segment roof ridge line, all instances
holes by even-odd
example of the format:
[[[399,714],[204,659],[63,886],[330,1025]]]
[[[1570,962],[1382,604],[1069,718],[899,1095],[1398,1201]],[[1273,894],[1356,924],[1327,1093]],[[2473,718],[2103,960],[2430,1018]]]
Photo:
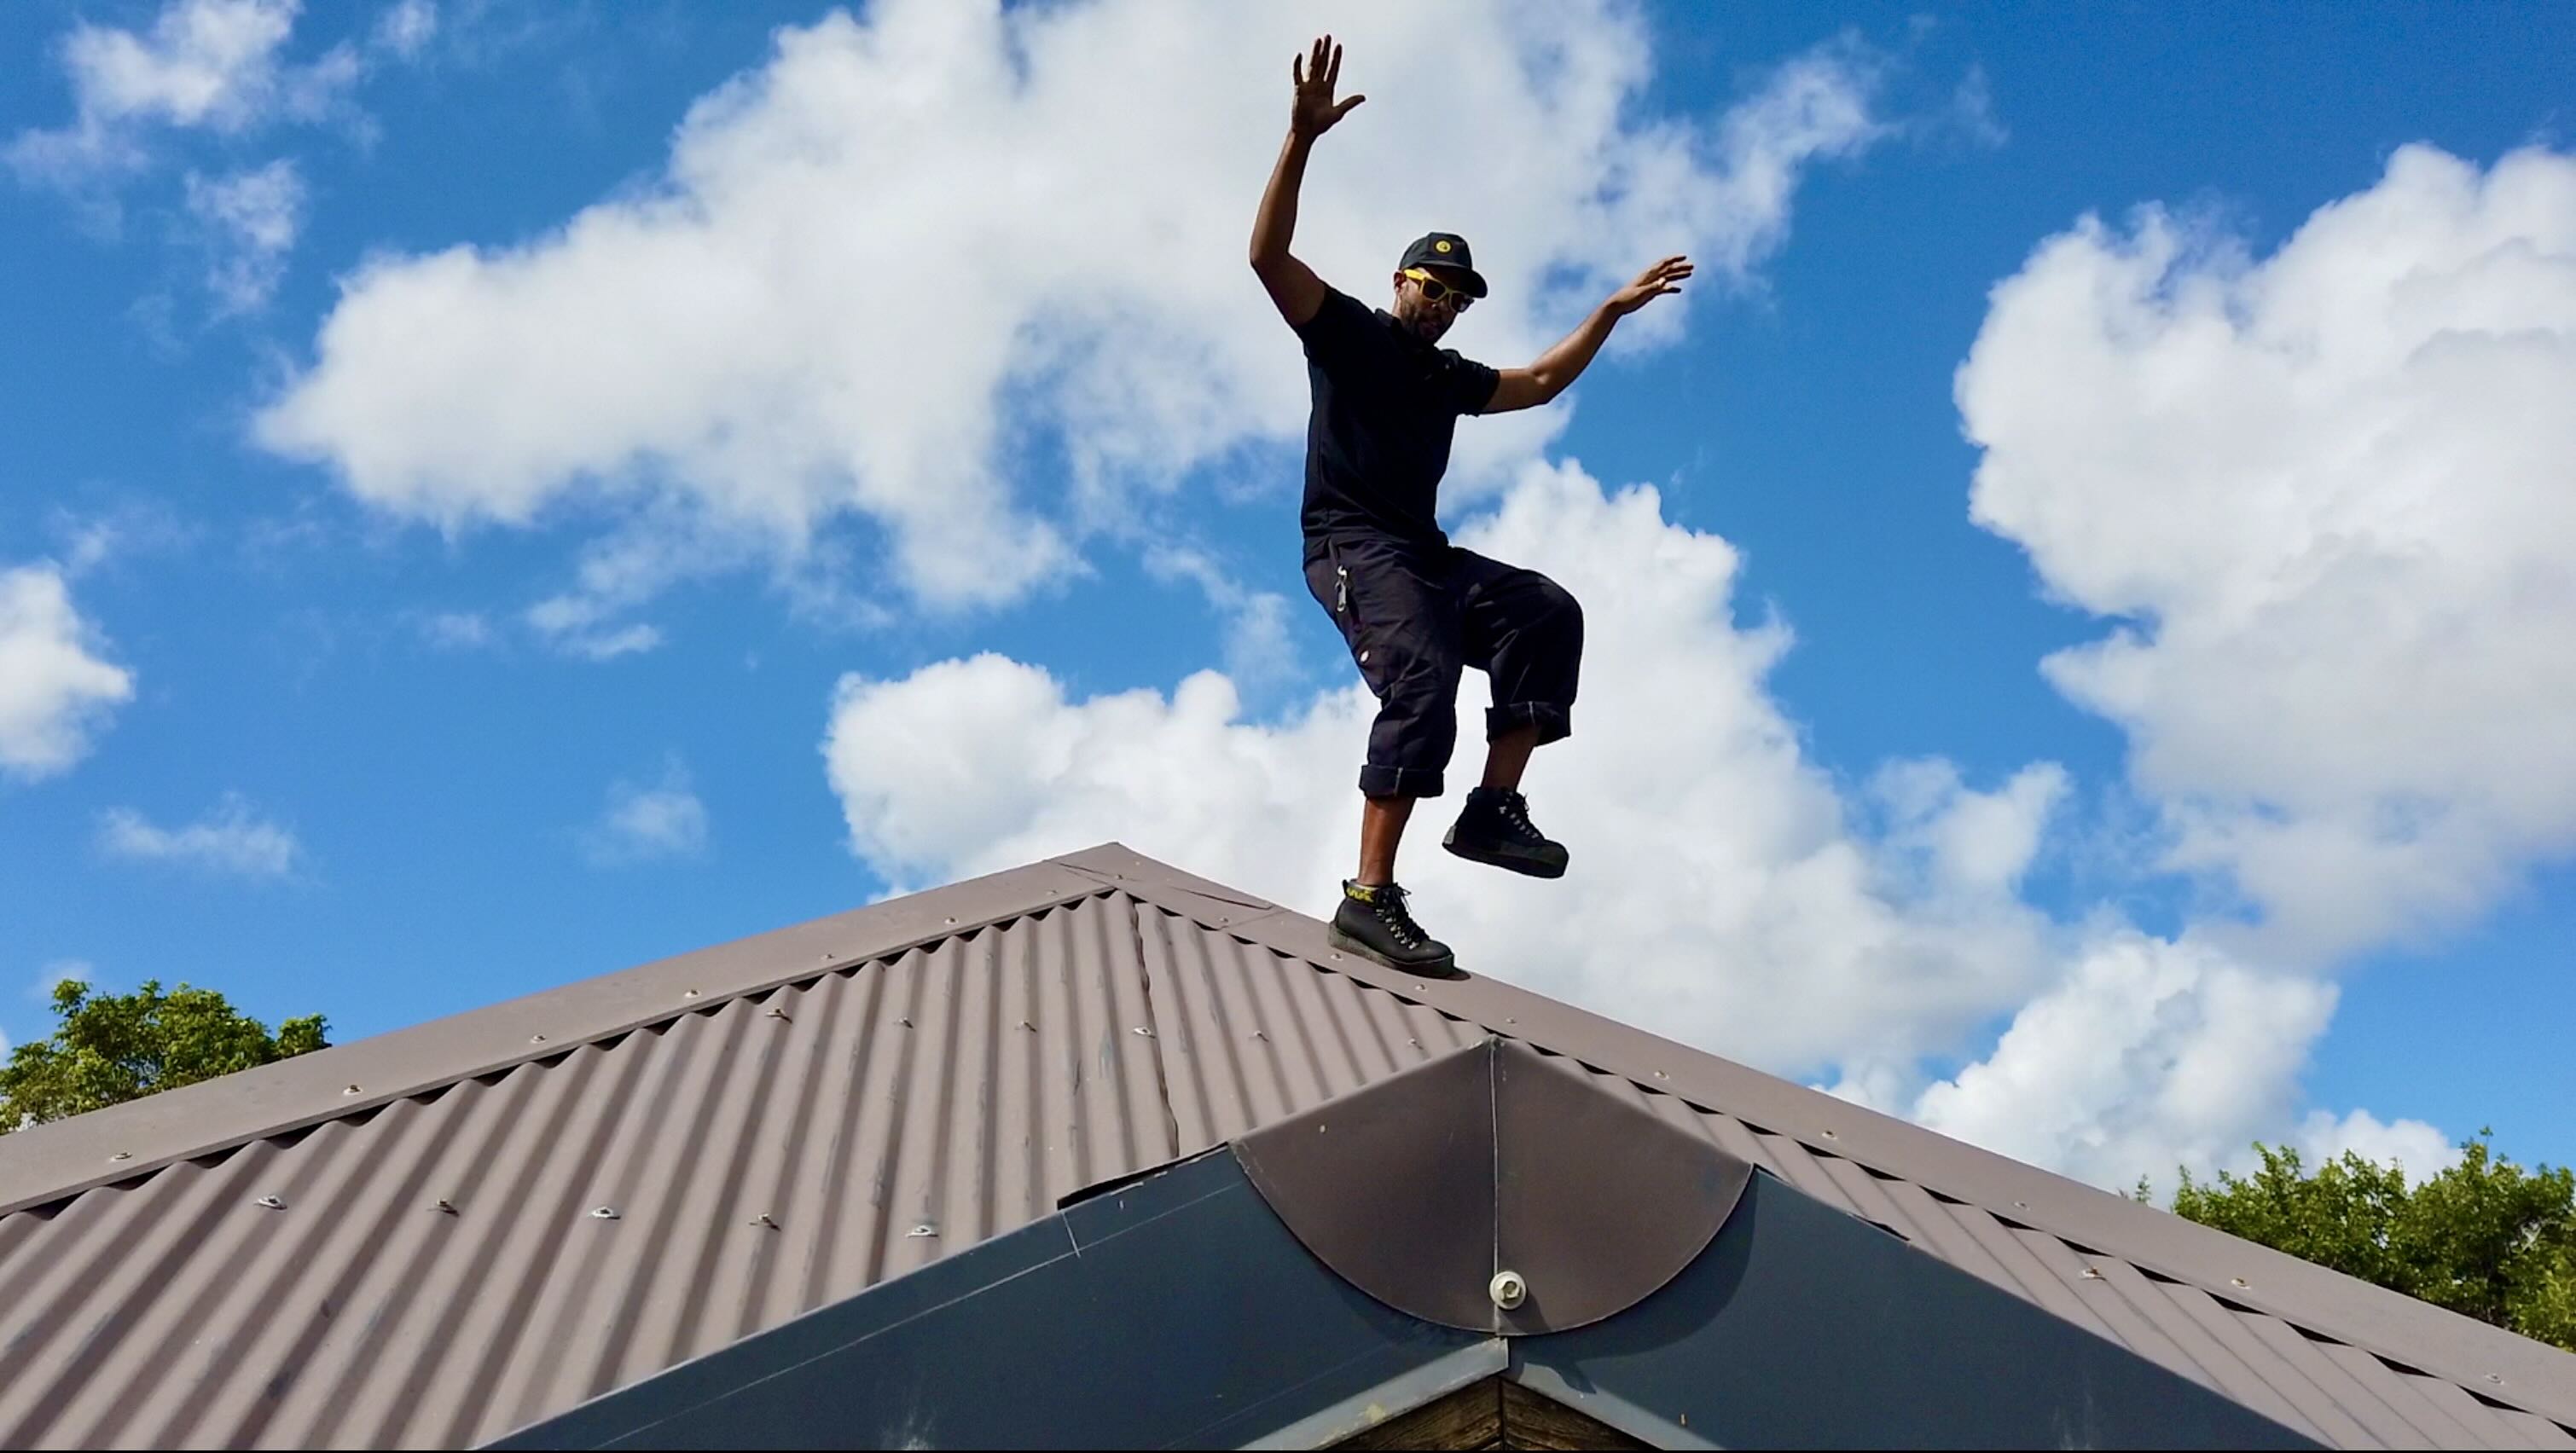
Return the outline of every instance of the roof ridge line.
[[[1123,891],[1217,930],[1610,1072],[1648,1090],[1674,1095],[1796,1141],[1811,1152],[1889,1171],[1921,1187],[2069,1242],[2092,1246],[2132,1264],[2383,1358],[2432,1373],[2474,1393],[2565,1425],[2576,1425],[2576,1354],[2053,1172],[1497,979],[1475,976],[1462,981],[1419,979],[1329,948],[1324,921],[1283,906],[1228,923],[1209,922],[1200,904],[1213,896],[1139,872]],[[2354,1305],[2318,1307],[2271,1295],[2274,1280]],[[1588,1043],[1544,1042],[1532,1034],[1534,1022],[1554,1021]],[[2478,1344],[2465,1350],[2480,1367],[2425,1353],[2445,1351],[2433,1338]],[[1921,1168],[1925,1148],[1936,1143],[1967,1166]],[[2224,1254],[2255,1275],[2213,1270],[2194,1261]],[[2391,1321],[2420,1324],[2424,1345],[2389,1335]],[[1636,1063],[1636,1049],[1667,1049],[1672,1066]],[[1800,1111],[1827,1111],[1839,1126],[1802,1126]],[[2086,1224],[2082,1212],[2122,1218],[2129,1226]],[[2027,1181],[1982,1189],[1961,1180],[1961,1168],[1971,1180]],[[1474,1002],[1490,999],[1502,1016],[1498,1026]],[[1120,846],[1140,869],[1166,867]],[[1614,1035],[1640,1042],[1628,1047],[1597,1042]]]
[[[1042,862],[650,961],[0,1136],[0,1217],[200,1157],[337,1120],[656,1024],[1102,894],[1103,884],[1060,863]]]

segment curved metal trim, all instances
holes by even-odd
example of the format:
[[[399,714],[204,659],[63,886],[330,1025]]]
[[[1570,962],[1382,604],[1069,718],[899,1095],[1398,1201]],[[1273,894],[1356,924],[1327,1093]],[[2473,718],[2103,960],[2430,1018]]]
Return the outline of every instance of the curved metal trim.
[[[1664,1286],[1706,1248],[1742,1196],[1752,1167],[1656,1114],[1641,1090],[1511,1040],[1493,1037],[1239,1139],[1232,1147],[1249,1180],[1298,1241],[1344,1279],[1386,1306],[1437,1325],[1508,1336],[1564,1331],[1615,1316]],[[1528,1294],[1512,1308],[1499,1307],[1488,1291],[1497,1272],[1516,1272]]]

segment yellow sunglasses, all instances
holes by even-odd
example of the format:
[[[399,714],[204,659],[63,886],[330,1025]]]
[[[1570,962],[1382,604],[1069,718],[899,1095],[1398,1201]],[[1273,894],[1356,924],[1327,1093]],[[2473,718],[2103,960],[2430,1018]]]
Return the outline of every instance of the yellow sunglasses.
[[[1454,312],[1463,313],[1474,303],[1475,299],[1459,288],[1446,284],[1420,268],[1405,268],[1401,274],[1419,283],[1425,300],[1436,304],[1446,299],[1450,301]]]

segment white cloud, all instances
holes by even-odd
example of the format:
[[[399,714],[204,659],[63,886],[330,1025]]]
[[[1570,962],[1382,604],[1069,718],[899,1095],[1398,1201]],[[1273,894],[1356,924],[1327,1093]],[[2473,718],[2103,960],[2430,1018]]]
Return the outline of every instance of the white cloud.
[[[1248,587],[1205,550],[1165,544],[1147,546],[1142,558],[1148,573],[1162,581],[1187,581],[1197,586],[1211,607],[1223,615],[1227,623],[1223,654],[1224,668],[1236,683],[1249,686],[1288,679],[1298,674],[1289,626],[1291,603],[1285,595]]]
[[[648,624],[632,623],[621,626],[603,623],[601,610],[587,598],[566,595],[548,598],[527,609],[525,620],[556,649],[591,661],[605,661],[653,650],[663,642],[660,630]]]
[[[199,869],[256,878],[283,878],[293,871],[303,853],[292,830],[258,814],[246,798],[228,792],[206,818],[182,827],[162,828],[129,809],[110,809],[101,815],[100,845],[111,856],[136,861],[176,863]]]
[[[1716,119],[1643,113],[1652,47],[1642,21],[1611,5],[1351,7],[1347,18],[1120,1],[1018,9],[943,0],[894,0],[779,33],[776,56],[701,100],[678,127],[665,175],[533,239],[373,261],[348,277],[307,370],[257,420],[267,447],[329,466],[361,500],[441,527],[528,522],[571,501],[679,509],[794,557],[835,520],[880,532],[886,564],[865,569],[865,597],[955,607],[1009,600],[1073,567],[1081,538],[1128,517],[1122,505],[1249,441],[1293,439],[1304,413],[1299,352],[1242,261],[1255,201],[1286,122],[1287,59],[1327,24],[1350,46],[1345,80],[1372,98],[1321,146],[1305,192],[1299,249],[1331,279],[1374,299],[1403,241],[1436,224],[1473,235],[1497,292],[1455,341],[1509,364],[1534,354],[1599,295],[1666,250],[1697,252],[1710,281],[1757,264],[1784,237],[1791,192],[1806,165],[1865,147],[1884,130],[1870,110],[1879,63],[1855,44],[1830,46],[1780,69],[1752,100]],[[1506,475],[1563,417],[1546,411],[1473,425],[1460,442],[1460,487]],[[1480,165],[1443,170],[1427,194],[1410,138],[1450,131],[1472,116]],[[1060,449],[1066,465],[1043,493],[1010,482],[1031,451]],[[1623,350],[1676,331],[1683,309],[1670,305],[1622,332]]]
[[[1535,817],[1575,854],[1567,880],[1540,884],[1457,862],[1437,842],[1478,762],[1478,678],[1469,674],[1451,796],[1419,807],[1399,869],[1428,927],[1455,945],[1465,966],[1784,1074],[1834,1067],[1848,1096],[2109,1184],[2242,1161],[2255,1134],[2286,1135],[2296,1108],[2296,1075],[2335,1002],[2330,985],[2258,972],[2209,942],[2159,940],[2118,921],[2054,923],[2017,896],[2068,787],[2061,768],[2038,763],[1983,791],[1942,760],[1891,764],[1850,801],[1811,762],[1762,682],[1789,643],[1784,626],[1734,620],[1735,551],[1723,540],[1666,522],[1652,488],[1605,493],[1576,466],[1534,466],[1461,543],[1549,573],[1584,602],[1588,645],[1572,740],[1539,753],[1527,782]],[[1201,671],[1167,696],[1150,689],[1073,701],[1044,669],[991,655],[934,664],[895,681],[846,676],[836,692],[823,751],[857,854],[896,887],[986,872],[1108,839],[1321,915],[1356,857],[1356,774],[1374,705],[1355,684],[1322,691],[1277,721],[1247,719],[1229,676]],[[1967,1048],[1985,1023],[2015,1018],[1992,1058],[1943,1085],[1926,1085],[1925,1058]]]
[[[29,180],[77,185],[99,174],[137,169],[150,159],[143,140],[152,125],[239,133],[272,118],[315,119],[329,113],[359,75],[358,57],[341,47],[308,66],[288,66],[280,57],[301,6],[294,0],[171,0],[145,33],[81,22],[64,39],[59,55],[75,93],[76,119],[62,130],[24,132],[10,143],[6,157]]]
[[[2002,283],[1956,389],[1969,434],[1985,450],[1972,493],[1975,520],[2023,546],[2051,592],[2116,624],[2105,638],[2044,663],[2057,687],[2129,733],[2134,784],[2162,810],[2173,866],[2240,898],[2254,927],[2230,939],[2257,956],[2321,968],[2352,952],[2441,930],[2484,910],[2532,864],[2576,848],[2576,652],[2575,490],[2576,398],[2576,157],[2534,148],[2484,170],[2424,145],[2397,151],[2376,186],[2322,208],[2267,258],[2221,231],[2145,207],[2124,231],[2087,217]]]
[[[494,634],[487,618],[479,612],[438,612],[415,618],[415,625],[427,642],[438,649],[459,651],[476,649],[492,644]]]
[[[2419,1120],[2405,1119],[2386,1124],[2362,1109],[2338,1118],[2323,1110],[2311,1111],[2301,1126],[2296,1143],[2306,1165],[2316,1166],[2350,1152],[2378,1164],[2396,1163],[2412,1185],[2461,1161],[2461,1148],[2436,1128]]]
[[[371,34],[370,44],[377,50],[389,52],[403,59],[415,58],[434,36],[438,28],[439,16],[434,0],[399,0],[383,12]]]
[[[247,313],[265,307],[283,276],[286,258],[295,241],[303,219],[306,195],[301,176],[293,161],[284,159],[210,180],[192,172],[186,177],[186,207],[203,228],[210,259],[206,282],[222,313]]]
[[[667,761],[661,781],[648,787],[621,779],[611,784],[602,816],[581,834],[585,853],[596,866],[614,866],[674,857],[694,857],[703,852],[708,838],[708,820],[704,805],[691,788],[686,768],[675,756]]]
[[[2061,1168],[2103,1184],[2125,1185],[2144,1175],[2169,1192],[2176,1166],[2242,1168],[2258,1135],[2275,1138],[2294,1108],[2297,1075],[2332,1015],[2337,991],[2319,979],[2261,974],[2198,938],[2157,939],[2120,924],[2093,929],[2062,980],[2019,1010],[1989,1057],[1923,1091],[1906,1112],[1922,1124],[2008,1155]]]
[[[133,696],[132,673],[101,658],[106,646],[96,630],[74,609],[62,570],[48,562],[0,570],[0,772],[30,780],[65,770],[88,752],[91,737],[112,709]]]

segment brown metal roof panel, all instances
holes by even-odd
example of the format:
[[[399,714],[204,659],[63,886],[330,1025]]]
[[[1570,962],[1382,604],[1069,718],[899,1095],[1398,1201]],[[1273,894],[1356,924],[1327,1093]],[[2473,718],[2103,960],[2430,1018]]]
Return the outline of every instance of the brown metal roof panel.
[[[2438,1383],[2458,1397],[2458,1405],[2427,1393],[2436,1380],[2397,1370],[2373,1353],[2337,1341],[2317,1344],[2320,1352],[2420,1431],[2436,1446],[2445,1447],[2519,1448],[2523,1442],[2452,1383]]]
[[[2001,1277],[1995,1283],[2048,1311],[2095,1334],[2128,1345],[2092,1308],[2051,1261],[2040,1256],[2016,1229],[1982,1208],[1945,1202],[1905,1183],[1926,1202],[1919,1212],[1924,1220],[1946,1222],[1960,1237],[1974,1244],[1980,1257],[1992,1263]],[[2051,1238],[2061,1257],[2072,1260],[2063,1243]]]
[[[2390,1366],[2386,1361],[2353,1347],[2340,1350],[2366,1356],[2387,1370],[2388,1375],[2438,1413],[2467,1430],[2467,1436],[2460,1440],[2466,1446],[2488,1448],[2576,1448],[2576,1435],[2545,1418],[2494,1404],[2445,1377]]]
[[[2165,1282],[2159,1288],[2180,1311],[2237,1358],[2316,1429],[2323,1440],[2342,1448],[2377,1447],[2380,1441],[2311,1376],[2305,1359],[2295,1360],[2265,1342],[2249,1327],[2250,1318],[2201,1288]]]
[[[2332,1344],[2310,1338],[2276,1318],[2260,1312],[2236,1312],[2237,1323],[2275,1352],[2361,1426],[2375,1446],[2394,1448],[2430,1448],[2438,1445],[2432,1433],[2408,1418],[2389,1399],[2329,1354]]]
[[[2103,1259],[2085,1254],[2050,1233],[2025,1229],[2012,1232],[2032,1259],[2067,1289],[2104,1333],[2140,1355],[2205,1386],[2224,1391],[2218,1379],[2122,1289],[2123,1283],[2102,1273],[2097,1264]],[[2128,1285],[2152,1292],[2153,1287],[2142,1283],[2131,1269]],[[2158,1293],[2154,1299],[2161,1305],[2164,1300]]]
[[[1787,1180],[1787,1176],[1775,1159],[1772,1147],[1776,1139],[1758,1133],[1741,1121],[1720,1111],[1692,1106],[1692,1112],[1700,1122],[1702,1132],[1723,1150]]]
[[[1755,1132],[1763,1152],[1757,1162],[1775,1169],[1782,1179],[1797,1189],[1839,1210],[1857,1212],[1859,1208],[1828,1168],[1838,1157],[1817,1154],[1795,1139],[1768,1132]]]
[[[163,1172],[154,1188],[94,1190],[44,1223],[46,1235],[31,1238],[18,1249],[19,1258],[53,1265],[29,1298],[0,1310],[0,1345],[8,1348],[16,1375],[0,1381],[0,1445],[16,1446],[64,1440],[59,1429],[68,1415],[96,1419],[99,1388],[92,1386],[103,1365],[129,1343],[155,1297],[180,1294],[179,1280],[200,1288],[234,1247],[218,1240],[225,1205],[238,1202],[241,1155],[211,1168],[184,1163]],[[192,1260],[199,1250],[216,1253]]]
[[[553,1053],[556,1047],[602,1037],[693,1008],[688,989],[709,1001],[807,977],[830,966],[880,957],[978,923],[1101,892],[1097,879],[1059,863],[1041,863],[688,953],[162,1093],[0,1137],[0,1215],[179,1158],[330,1119],[475,1074]],[[101,1145],[127,1152],[128,1162],[107,1163]],[[349,1084],[360,1086],[358,1097],[343,1097]]]
[[[2391,1368],[2392,1372],[2430,1403],[2479,1434],[2485,1446],[2500,1448],[2530,1448],[2553,1449],[2576,1447],[2576,1437],[2554,1422],[2496,1405],[2441,1377]]]
[[[2530,1446],[2552,1450],[2576,1449],[2576,1431],[2550,1420],[2516,1409],[2498,1409],[2497,1416],[2530,1440]]]
[[[1875,1185],[1900,1225],[1918,1246],[2002,1289],[2031,1301],[2038,1300],[2037,1291],[2005,1264],[1997,1250],[1984,1243],[1951,1212],[1955,1210],[1910,1181],[1884,1180],[1857,1171]],[[2014,1252],[2016,1262],[2024,1259]]]
[[[343,1211],[373,1237],[368,1254],[350,1257],[334,1299],[339,1308],[282,1398],[269,1427],[274,1442],[325,1447],[372,1440],[408,1389],[418,1389],[446,1356],[432,1333],[468,1293],[459,1270],[480,1232],[466,1229],[468,1215],[489,1221],[503,1212],[498,1198],[538,1188],[504,1185],[491,1179],[496,1147],[520,1122],[560,1113],[557,1103],[588,1073],[600,1072],[597,1050],[585,1050],[556,1075],[514,1071],[499,1084],[451,1091],[434,1102],[404,1101],[388,1107],[367,1127],[400,1139],[407,1168],[387,1194]],[[176,1433],[165,1424],[150,1442],[169,1447]]]
[[[2135,1267],[2115,1257],[2094,1256],[2088,1262],[2108,1287],[2203,1371],[2202,1380],[2228,1396],[2311,1437],[2332,1442],[2299,1408],[2247,1361],[2244,1355],[2185,1312],[2168,1293],[2175,1288],[2165,1282],[2147,1277]]]
[[[1137,910],[1143,958],[1154,997],[1167,1085],[1178,1144],[1191,1151],[1226,1141],[1325,1098],[1308,1056],[1293,1051],[1311,1048],[1287,1000],[1286,977],[1322,978],[1302,965],[1289,967],[1265,950],[1255,950],[1153,907]]]
[[[1176,1116],[1195,1117],[1205,1144],[1215,1144],[1278,1117],[1251,1118],[1274,1105],[1293,1114],[1483,1038],[1482,1029],[1332,970],[1284,956],[1199,927],[1148,905],[1142,910],[1155,929],[1144,937],[1156,984],[1172,980],[1170,997],[1185,1006],[1181,1039],[1165,1047],[1175,1061],[1171,1075]]]

